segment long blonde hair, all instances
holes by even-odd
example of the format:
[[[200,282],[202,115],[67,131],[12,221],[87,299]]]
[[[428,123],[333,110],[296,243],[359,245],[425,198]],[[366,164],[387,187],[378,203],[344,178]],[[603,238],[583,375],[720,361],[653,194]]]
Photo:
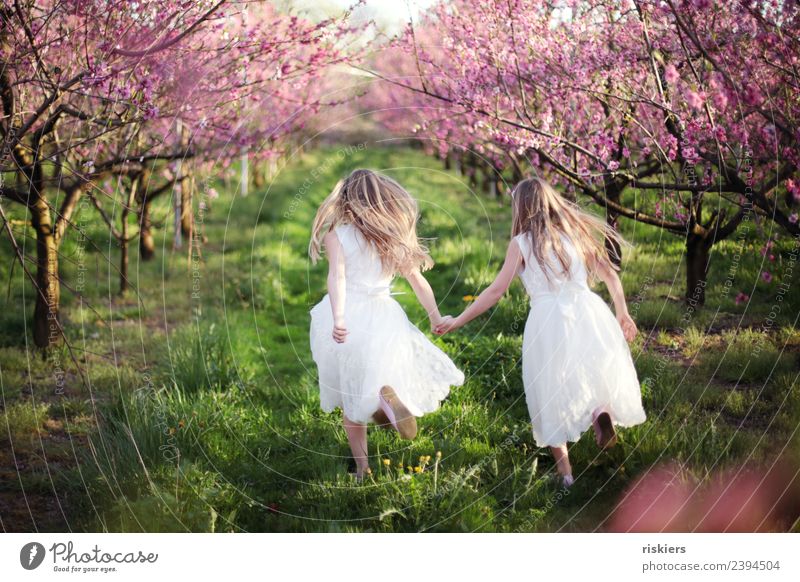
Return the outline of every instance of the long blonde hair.
[[[418,268],[424,270],[434,265],[427,249],[422,245],[417,235],[416,226],[419,214],[416,200],[396,181],[380,173],[365,169],[357,169],[344,179],[339,181],[331,193],[322,203],[313,222],[309,254],[315,264],[320,257],[323,237],[338,225],[350,223],[376,248],[386,273],[405,273]]]
[[[538,177],[526,179],[517,184],[511,193],[513,206],[512,237],[526,233],[532,253],[549,281],[552,273],[569,274],[571,265],[571,257],[564,247],[560,234],[566,235],[581,257],[590,276],[595,277],[597,266],[607,265],[615,271],[620,258],[618,250],[625,242],[617,232],[603,220],[582,210],[578,205],[560,196],[549,183]],[[606,249],[605,240],[612,242]]]

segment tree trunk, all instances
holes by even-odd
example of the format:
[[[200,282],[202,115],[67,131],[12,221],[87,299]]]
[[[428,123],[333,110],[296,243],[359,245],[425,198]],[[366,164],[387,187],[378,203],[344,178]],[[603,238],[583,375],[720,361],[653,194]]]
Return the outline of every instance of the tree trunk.
[[[254,162],[252,170],[253,176],[253,184],[255,188],[260,189],[265,185],[266,181],[266,171],[265,167],[267,162],[263,160],[259,162]]]
[[[620,245],[615,241],[609,238],[605,238],[605,247],[610,261],[618,267],[621,265],[622,253]],[[608,212],[606,221],[608,225],[616,231],[618,228],[618,215]]]
[[[129,244],[127,238],[123,237],[120,241],[121,254],[120,259],[120,279],[119,294],[124,295],[127,291],[129,287],[128,278],[129,255],[128,250]]]
[[[618,267],[622,264],[622,250],[619,244],[609,238],[605,238],[605,247],[610,261]],[[609,226],[616,231],[618,231],[619,223],[619,215],[607,208],[606,211],[606,221]],[[617,188],[613,189],[609,188],[607,191],[607,198],[616,203],[620,203],[621,193]]]
[[[140,211],[140,225],[139,246],[140,258],[144,261],[148,261],[153,259],[155,254],[155,243],[152,231],[152,223],[150,213],[150,200],[146,198],[142,203]]]
[[[48,205],[42,197],[31,207],[32,223],[37,235],[36,280],[37,289],[34,313],[33,332],[35,346],[43,348],[58,343],[61,337],[59,326],[60,290],[58,259],[58,247]]]
[[[244,197],[249,194],[249,158],[247,149],[246,147],[240,157],[240,195]]]
[[[180,196],[181,194],[181,207],[180,211],[181,231],[183,237],[190,241],[193,229],[193,206],[192,202],[193,188],[190,179],[187,178],[182,181]]]
[[[120,245],[121,252],[120,261],[120,295],[124,295],[129,288],[128,272],[129,260],[129,253],[128,216],[135,202],[138,188],[141,177],[137,176],[131,180],[130,188],[126,202],[121,211],[121,222]]]
[[[704,306],[711,245],[712,237],[702,234],[690,233],[687,237],[685,246],[686,268],[686,303],[692,306]]]

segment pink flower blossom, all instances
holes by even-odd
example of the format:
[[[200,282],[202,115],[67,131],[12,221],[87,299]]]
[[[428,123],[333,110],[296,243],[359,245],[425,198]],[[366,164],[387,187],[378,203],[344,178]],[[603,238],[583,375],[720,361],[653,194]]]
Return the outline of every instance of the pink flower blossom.
[[[678,72],[675,66],[671,63],[665,67],[664,72],[664,78],[667,83],[673,84],[678,80],[679,76]]]
[[[665,139],[667,146],[667,150],[666,152],[669,159],[674,161],[677,157],[678,151],[678,141],[673,135],[669,134]]]
[[[735,300],[735,304],[738,305],[742,305],[740,304],[746,303],[750,300],[750,296],[742,292],[739,292],[736,296]]]
[[[762,271],[761,276],[762,280],[767,283],[769,283],[773,280],[773,276],[770,272],[765,270],[766,271]]]
[[[723,111],[727,108],[728,102],[728,96],[724,90],[719,90],[712,94],[712,102],[715,108],[719,111]]]
[[[690,107],[694,109],[698,109],[702,108],[706,98],[705,97],[704,93],[701,92],[689,91],[687,95],[687,102]]]
[[[800,183],[792,179],[788,179],[785,183],[787,190],[792,196],[795,201],[800,201]]]
[[[743,95],[743,99],[746,105],[753,107],[758,105],[762,102],[763,98],[759,89],[751,82],[745,89]]]

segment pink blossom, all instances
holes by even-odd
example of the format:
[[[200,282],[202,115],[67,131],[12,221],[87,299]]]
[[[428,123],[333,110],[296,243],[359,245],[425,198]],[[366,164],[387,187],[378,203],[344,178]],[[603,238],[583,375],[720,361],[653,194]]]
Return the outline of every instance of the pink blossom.
[[[743,99],[746,105],[753,107],[757,106],[762,102],[763,98],[760,91],[756,85],[755,86],[752,82],[746,86],[743,95]]]
[[[727,108],[728,102],[728,96],[724,90],[719,90],[714,92],[712,96],[712,102],[715,108],[719,111],[723,111]]]
[[[678,80],[679,76],[678,72],[675,66],[671,63],[664,68],[664,78],[667,83],[673,84]]]
[[[796,181],[793,179],[788,179],[785,183],[787,190],[792,196],[795,202],[800,201],[800,182]]]
[[[673,135],[669,134],[665,139],[667,147],[667,156],[670,160],[674,160],[677,158],[678,148],[678,141]]]
[[[702,108],[705,101],[705,95],[701,92],[689,91],[687,95],[687,102],[690,107],[694,109],[698,109]]]
[[[794,212],[788,217],[788,221],[793,224],[797,224],[798,220],[798,214],[795,212]]]
[[[773,276],[770,272],[765,270],[766,271],[762,271],[761,276],[762,280],[767,283],[769,283],[773,280]]]
[[[750,300],[750,296],[742,292],[739,292],[736,296],[735,300],[735,304],[738,305],[742,305],[740,304],[746,303]]]

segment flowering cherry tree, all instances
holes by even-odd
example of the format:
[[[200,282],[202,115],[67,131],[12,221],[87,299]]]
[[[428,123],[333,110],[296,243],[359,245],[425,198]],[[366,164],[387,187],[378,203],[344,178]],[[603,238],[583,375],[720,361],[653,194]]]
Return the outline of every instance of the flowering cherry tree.
[[[512,159],[525,160],[603,206],[612,225],[621,217],[655,225],[686,238],[687,299],[702,304],[711,248],[717,242],[731,236],[744,220],[764,220],[797,237],[800,233],[796,210],[800,197],[798,129],[800,102],[796,69],[800,52],[800,9],[797,4],[758,0],[718,2],[707,0],[576,0],[534,3],[521,0],[453,1],[437,5],[421,24],[411,26],[394,42],[392,58],[377,58],[370,68],[380,79],[413,94],[418,114],[426,117],[418,128],[439,141],[442,154],[454,144],[507,152]]]
[[[26,208],[36,239],[35,274],[29,274],[37,291],[33,330],[35,344],[46,347],[62,335],[59,319],[60,290],[59,247],[74,225],[72,220],[82,196],[90,196],[98,209],[114,202],[100,181],[124,178],[122,225],[114,234],[123,246],[137,234],[128,232],[127,215],[139,217],[146,234],[150,226],[147,203],[182,177],[174,174],[164,183],[148,179],[159,172],[155,165],[188,158],[216,159],[239,154],[243,148],[270,147],[303,123],[296,111],[316,106],[314,92],[307,90],[321,69],[342,59],[343,38],[351,32],[345,17],[313,23],[290,14],[277,13],[269,2],[235,3],[223,0],[179,1],[60,0],[52,1],[13,0],[0,8],[0,43],[5,61],[0,73],[0,132],[3,138],[1,203],[10,199]],[[4,219],[4,230],[25,270],[26,249],[17,244],[11,224]]]

